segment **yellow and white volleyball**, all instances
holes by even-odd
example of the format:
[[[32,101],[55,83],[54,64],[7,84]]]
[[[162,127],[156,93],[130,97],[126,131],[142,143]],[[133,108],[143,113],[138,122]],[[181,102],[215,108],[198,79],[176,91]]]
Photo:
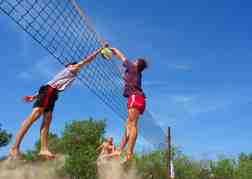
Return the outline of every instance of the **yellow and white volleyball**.
[[[111,60],[113,55],[113,53],[110,48],[106,48],[108,47],[104,48],[103,48],[100,53],[101,53],[101,55],[104,59],[109,60]]]

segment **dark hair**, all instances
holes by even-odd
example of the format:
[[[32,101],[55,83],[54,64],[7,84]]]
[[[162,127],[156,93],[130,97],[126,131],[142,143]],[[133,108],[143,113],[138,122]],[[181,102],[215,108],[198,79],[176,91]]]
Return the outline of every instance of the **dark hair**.
[[[79,63],[77,61],[73,61],[73,62],[68,63],[64,66],[67,67],[70,65],[74,65]]]
[[[138,64],[138,70],[141,72],[147,68],[148,66],[148,65],[145,59],[141,58],[139,58],[138,60],[137,58]]]

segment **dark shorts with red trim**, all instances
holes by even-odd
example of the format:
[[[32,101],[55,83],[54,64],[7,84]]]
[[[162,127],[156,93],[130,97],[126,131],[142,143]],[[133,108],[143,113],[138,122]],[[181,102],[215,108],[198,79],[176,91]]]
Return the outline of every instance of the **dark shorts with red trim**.
[[[137,109],[140,113],[141,114],[143,114],[145,110],[146,104],[145,98],[146,97],[139,95],[134,94],[128,97],[128,109],[132,109],[133,108]]]
[[[39,92],[37,99],[34,104],[33,107],[34,108],[39,107],[43,107],[45,110],[45,112],[52,112],[54,110],[55,102],[57,101],[58,97],[58,90],[48,85],[40,87]]]

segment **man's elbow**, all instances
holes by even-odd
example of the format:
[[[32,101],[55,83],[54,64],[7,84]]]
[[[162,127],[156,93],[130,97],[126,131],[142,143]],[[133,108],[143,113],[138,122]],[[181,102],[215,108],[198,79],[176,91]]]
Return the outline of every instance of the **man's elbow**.
[[[119,50],[116,48],[110,48],[111,51],[115,54],[117,54]]]
[[[80,68],[77,66],[68,70],[72,73],[76,73],[80,71]]]

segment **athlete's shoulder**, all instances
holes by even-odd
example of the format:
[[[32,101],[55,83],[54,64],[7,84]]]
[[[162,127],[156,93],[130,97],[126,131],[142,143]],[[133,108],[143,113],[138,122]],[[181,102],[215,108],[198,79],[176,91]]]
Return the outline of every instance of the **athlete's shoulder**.
[[[123,61],[123,66],[127,68],[130,68],[133,64],[130,60],[126,59]]]

